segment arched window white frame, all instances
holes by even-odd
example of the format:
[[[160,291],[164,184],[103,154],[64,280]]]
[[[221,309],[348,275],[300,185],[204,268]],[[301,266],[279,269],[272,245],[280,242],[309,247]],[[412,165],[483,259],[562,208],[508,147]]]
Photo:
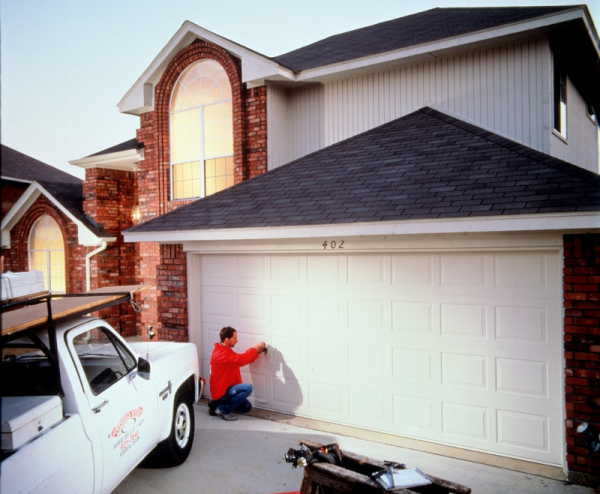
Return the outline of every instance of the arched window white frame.
[[[207,196],[233,185],[233,139],[232,94],[231,87],[227,74],[220,64],[212,60],[202,60],[191,65],[180,76],[171,95],[170,114],[171,196],[173,200],[189,199]]]
[[[41,271],[44,275],[44,282],[47,290],[62,293],[66,292],[66,271],[65,266],[64,243],[62,233],[58,225],[54,219],[48,215],[44,215],[37,220],[30,231],[28,248],[29,266],[30,271],[37,270]]]

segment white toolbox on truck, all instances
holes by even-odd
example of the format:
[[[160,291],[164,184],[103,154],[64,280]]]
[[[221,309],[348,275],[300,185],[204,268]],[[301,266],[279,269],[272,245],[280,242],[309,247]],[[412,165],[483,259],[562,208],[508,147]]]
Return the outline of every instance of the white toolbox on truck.
[[[1,430],[1,446],[3,450],[15,450],[36,437],[62,420],[63,416],[62,401],[59,396],[25,396],[23,397],[1,397],[1,412],[2,419]]]

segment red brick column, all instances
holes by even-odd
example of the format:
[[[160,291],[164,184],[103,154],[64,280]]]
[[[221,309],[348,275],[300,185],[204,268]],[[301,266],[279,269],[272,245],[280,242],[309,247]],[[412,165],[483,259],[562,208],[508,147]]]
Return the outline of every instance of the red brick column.
[[[103,226],[117,241],[108,243],[107,248],[90,259],[91,281],[90,289],[107,286],[130,285],[136,283],[136,244],[125,243],[121,232],[132,226],[131,211],[137,199],[135,191],[135,173],[126,171],[97,168],[86,169],[86,178],[83,185],[84,202],[83,206],[84,212],[98,224]],[[101,311],[101,317],[105,319],[124,336],[132,336],[138,334],[138,316],[128,304],[120,304],[111,308]]]
[[[180,341],[188,341],[188,307],[187,284],[187,259],[181,245],[160,245],[161,263],[156,267],[157,289],[161,292],[158,301],[159,333],[160,339]]]
[[[600,453],[591,453],[583,436],[577,433],[576,428],[583,422],[587,422],[597,436],[600,431],[600,235],[568,235],[564,237],[564,303],[565,313],[564,324],[565,330],[564,341],[566,366],[565,371],[565,381],[567,445],[567,459],[570,481],[590,485],[600,482]]]
[[[256,88],[248,89],[246,93],[246,125],[247,129],[245,145],[246,167],[247,172],[246,177],[251,178],[267,171],[267,86],[261,86]]]

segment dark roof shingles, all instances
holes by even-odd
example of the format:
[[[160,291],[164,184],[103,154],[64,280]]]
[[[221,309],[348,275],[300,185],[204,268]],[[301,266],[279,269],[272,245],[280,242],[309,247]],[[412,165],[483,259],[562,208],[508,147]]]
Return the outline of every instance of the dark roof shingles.
[[[2,173],[3,177],[37,182],[57,201],[92,232],[99,237],[104,238],[113,236],[100,225],[96,224],[83,213],[83,183],[81,179],[60,170],[15,150],[5,145],[1,145]]]
[[[130,232],[168,231],[328,224],[333,223],[488,215],[600,210],[600,176],[591,172],[536,151],[429,108],[424,108],[406,116],[328,147],[264,174],[208,197],[194,202],[150,221],[131,228]],[[431,136],[446,149],[443,155],[430,148]],[[374,149],[379,157],[373,161]]]
[[[308,69],[387,52],[420,44],[430,42],[539,17],[578,7],[577,5],[565,6],[517,7],[466,8],[437,8],[347,32],[332,36],[293,51],[274,57],[275,61],[297,72]]]

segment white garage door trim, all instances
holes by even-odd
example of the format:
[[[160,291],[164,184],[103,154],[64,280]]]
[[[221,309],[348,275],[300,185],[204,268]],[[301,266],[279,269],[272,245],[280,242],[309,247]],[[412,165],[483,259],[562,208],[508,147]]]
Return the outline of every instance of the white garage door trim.
[[[223,324],[238,326],[242,348],[264,338],[275,349],[266,360],[254,364],[244,379],[255,384],[255,398],[260,406],[314,418],[474,450],[564,467],[564,413],[562,331],[562,237],[558,235],[479,236],[359,239],[348,239],[332,252],[330,239],[247,245],[240,255],[239,245],[202,246],[208,251],[230,256],[219,265],[217,257],[188,256],[190,285],[190,337],[199,347],[205,373],[212,343]],[[210,272],[207,289],[200,288],[199,275],[202,265]],[[197,244],[185,247],[189,252],[201,250]]]

